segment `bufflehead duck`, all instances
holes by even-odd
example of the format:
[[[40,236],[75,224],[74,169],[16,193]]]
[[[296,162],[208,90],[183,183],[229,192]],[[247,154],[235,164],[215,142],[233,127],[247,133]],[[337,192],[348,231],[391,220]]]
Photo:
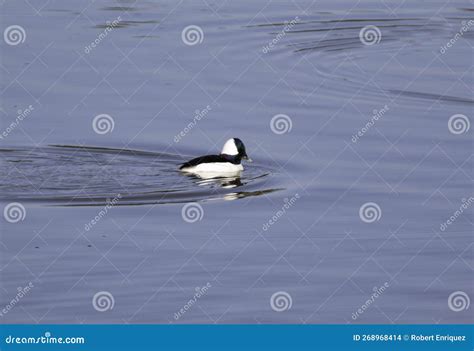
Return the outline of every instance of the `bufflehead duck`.
[[[208,155],[195,158],[181,165],[179,169],[183,172],[201,175],[207,178],[209,176],[220,176],[218,175],[226,176],[240,173],[243,169],[241,162],[242,159],[251,162],[246,152],[245,146],[239,138],[232,138],[226,141],[220,154],[218,155]]]

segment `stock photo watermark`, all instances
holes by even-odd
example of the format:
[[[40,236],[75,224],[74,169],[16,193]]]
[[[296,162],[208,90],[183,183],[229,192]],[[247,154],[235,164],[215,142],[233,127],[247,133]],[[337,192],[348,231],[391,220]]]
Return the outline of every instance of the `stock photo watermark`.
[[[182,208],[181,213],[183,220],[187,222],[188,223],[194,223],[203,219],[204,215],[204,210],[202,206],[198,203],[194,202],[193,203],[189,203],[184,205]]]
[[[353,320],[357,320],[375,301],[376,300],[384,293],[389,286],[389,282],[385,282],[381,287],[375,287],[373,288],[373,292],[370,297],[370,298],[365,301],[353,314],[352,312],[352,318]]]
[[[286,35],[300,20],[300,19],[297,15],[295,18],[290,21],[285,21],[284,24],[284,28],[277,34],[275,38],[262,48],[262,53],[266,54],[276,46],[280,40],[282,40]]]
[[[84,226],[85,231],[90,231],[93,226],[98,223],[101,219],[107,215],[110,210],[111,209],[119,202],[122,197],[123,196],[119,193],[112,199],[107,201],[107,204],[100,210],[96,216],[87,223]]]
[[[187,303],[178,311],[174,313],[174,318],[176,321],[178,320],[197,303],[199,299],[208,293],[208,291],[212,286],[210,282],[206,282],[208,283],[205,286],[201,287],[196,287],[195,289],[195,293],[191,299],[187,301]]]
[[[380,206],[377,203],[373,202],[369,202],[362,205],[359,210],[359,216],[362,221],[366,223],[372,223],[380,220],[382,215],[382,211]]]
[[[33,287],[34,289],[34,285],[31,281],[24,287],[18,287],[17,290],[18,291],[14,298],[6,305],[0,310],[0,317],[3,317],[17,305],[23,297],[24,297],[30,292]]]
[[[283,135],[281,134],[289,133],[292,129],[293,125],[292,120],[288,115],[282,114],[278,114],[274,116],[273,116],[270,122],[270,127],[272,132],[278,135]]]
[[[122,20],[120,16],[117,17],[117,18],[112,21],[107,21],[106,24],[105,29],[101,32],[99,34],[90,44],[84,47],[84,52],[87,54],[91,53],[93,49],[95,49],[113,30],[114,29],[119,25]]]
[[[85,337],[53,337],[50,332],[45,332],[43,336],[35,337],[27,336],[17,337],[10,335],[5,338],[5,343],[8,344],[68,344],[85,344]]]
[[[382,36],[382,34],[380,30],[377,26],[373,25],[369,25],[362,28],[359,33],[359,38],[361,42],[365,45],[370,46],[380,43]]]
[[[263,224],[262,229],[263,231],[267,231],[271,226],[278,222],[281,217],[285,215],[288,210],[296,203],[299,198],[300,200],[300,196],[298,193],[294,193],[296,194],[290,198],[285,198],[284,200],[284,204],[267,222]]]
[[[20,108],[17,112],[17,115],[14,121],[9,124],[0,134],[0,139],[4,139],[20,125],[20,123],[28,117],[34,109],[33,105],[29,105],[26,109],[22,110]]]
[[[7,44],[11,46],[15,46],[24,43],[26,39],[26,32],[24,28],[22,26],[18,25],[11,25],[5,29],[3,34],[4,40]]]
[[[474,20],[470,19],[472,20],[466,21],[462,21],[461,24],[462,25],[458,32],[444,45],[440,47],[440,53],[444,55],[448,50],[450,48],[455,45],[455,44],[459,39],[463,37],[463,35],[471,29],[474,24]]]
[[[352,141],[353,143],[357,143],[361,137],[362,137],[375,125],[377,121],[383,117],[389,109],[389,108],[386,104],[382,109],[378,110],[374,109],[372,115],[370,119],[357,133],[352,136]]]
[[[461,114],[456,114],[452,116],[451,116],[448,121],[448,128],[451,133],[457,135],[465,133],[469,131],[470,127],[470,122],[469,118],[465,115]]]
[[[270,305],[272,309],[276,312],[283,312],[291,309],[293,303],[291,295],[288,292],[284,291],[280,291],[273,293],[270,299]]]
[[[114,308],[115,302],[114,296],[110,292],[106,291],[98,291],[93,297],[92,301],[92,305],[95,310],[99,312],[105,312]]]
[[[452,293],[451,293],[448,298],[448,307],[454,312],[460,312],[469,309],[470,303],[470,299],[468,295],[464,292],[462,291],[456,291]]]
[[[182,30],[181,37],[183,43],[189,46],[193,46],[202,43],[204,39],[204,33],[201,27],[200,27],[196,25],[189,25]]]
[[[474,201],[474,197],[469,197],[468,199],[464,198],[462,199],[462,203],[458,209],[443,223],[439,226],[441,231],[445,231],[449,225],[453,224],[464,212],[464,211],[468,209]]]
[[[197,124],[200,121],[205,118],[212,109],[211,106],[207,105],[204,109],[200,110],[196,110],[192,121],[182,130],[174,137],[174,142],[176,143],[180,142],[182,138],[186,136]]]
[[[96,116],[95,116],[92,122],[92,125],[94,132],[100,135],[105,135],[103,134],[111,133],[114,129],[115,125],[115,121],[114,120],[110,115],[106,114],[100,114]]]
[[[24,206],[20,203],[18,202],[14,202],[7,204],[4,208],[3,214],[6,221],[10,223],[17,223],[21,221],[24,221],[26,217],[26,210]]]

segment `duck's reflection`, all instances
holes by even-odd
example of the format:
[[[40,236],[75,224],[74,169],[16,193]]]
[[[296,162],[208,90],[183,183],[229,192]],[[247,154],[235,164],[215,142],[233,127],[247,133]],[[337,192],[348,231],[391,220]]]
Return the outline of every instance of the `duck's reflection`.
[[[196,180],[196,184],[200,186],[218,186],[224,188],[233,188],[241,186],[245,184],[241,181],[241,171],[233,173],[222,175],[224,174],[208,173],[203,173],[189,174],[188,176],[193,178]]]
[[[196,184],[200,186],[215,187],[219,187],[227,189],[240,187],[248,183],[241,178],[241,173],[240,171],[231,175],[226,174],[225,176],[221,174],[211,173],[188,174],[186,175],[194,179]],[[276,188],[272,189],[268,189],[253,191],[240,191],[232,192],[222,195],[221,199],[229,201],[252,196],[258,196],[271,193],[278,190],[283,190],[280,188]],[[267,174],[263,175],[266,176]]]

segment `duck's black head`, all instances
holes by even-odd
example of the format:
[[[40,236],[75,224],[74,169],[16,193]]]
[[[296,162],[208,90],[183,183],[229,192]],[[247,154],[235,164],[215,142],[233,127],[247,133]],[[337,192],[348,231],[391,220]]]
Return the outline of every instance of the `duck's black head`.
[[[232,156],[234,158],[240,161],[242,159],[246,160],[251,161],[247,155],[245,146],[242,141],[238,138],[232,138],[227,141],[224,145],[223,150],[222,148],[221,154],[226,155]]]
[[[249,158],[246,152],[246,150],[245,146],[241,140],[237,138],[233,138],[234,141],[238,151],[238,155],[243,159],[248,160]]]

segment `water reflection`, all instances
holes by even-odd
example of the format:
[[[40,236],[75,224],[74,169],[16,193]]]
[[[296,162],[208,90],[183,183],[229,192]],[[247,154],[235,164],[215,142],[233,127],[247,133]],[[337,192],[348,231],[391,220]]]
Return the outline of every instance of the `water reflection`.
[[[214,176],[208,173],[206,174],[200,174],[195,176],[196,180],[196,184],[203,186],[215,185],[224,188],[233,188],[238,187],[244,185],[241,181],[241,171],[237,174],[239,175],[226,177],[218,176]]]

